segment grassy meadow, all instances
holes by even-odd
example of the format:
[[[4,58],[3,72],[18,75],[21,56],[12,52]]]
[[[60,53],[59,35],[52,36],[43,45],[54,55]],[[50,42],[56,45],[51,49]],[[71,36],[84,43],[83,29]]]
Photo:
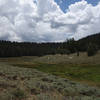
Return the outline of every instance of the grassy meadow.
[[[98,54],[94,56],[90,57],[87,56],[86,53],[80,53],[80,56],[78,57],[77,58],[76,54],[66,55],[49,55],[41,57],[24,57],[4,58],[0,58],[0,100],[100,100],[100,52],[98,52]]]
[[[82,82],[90,85],[94,85],[98,87],[100,87],[100,52],[98,52],[98,54],[94,56],[90,57],[87,56],[86,53],[80,53],[80,54],[79,58],[76,54],[66,55],[49,55],[41,57],[24,57],[8,58],[4,58],[0,59],[0,61],[6,63],[10,65],[21,67],[30,68],[36,69],[43,72],[48,73],[65,78],[70,79],[76,81]]]

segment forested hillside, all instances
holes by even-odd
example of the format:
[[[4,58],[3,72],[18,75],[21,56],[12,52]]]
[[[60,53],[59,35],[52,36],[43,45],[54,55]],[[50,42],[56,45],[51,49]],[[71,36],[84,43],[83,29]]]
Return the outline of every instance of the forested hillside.
[[[87,37],[79,40],[77,41],[76,41],[73,39],[68,40],[64,42],[58,43],[41,43],[25,42],[14,42],[1,40],[0,43],[0,57],[10,57],[25,56],[41,56],[51,54],[68,54],[78,52],[80,52],[78,51],[83,52],[89,50],[92,48],[94,52],[95,51],[96,51],[100,49],[100,33],[90,36]]]

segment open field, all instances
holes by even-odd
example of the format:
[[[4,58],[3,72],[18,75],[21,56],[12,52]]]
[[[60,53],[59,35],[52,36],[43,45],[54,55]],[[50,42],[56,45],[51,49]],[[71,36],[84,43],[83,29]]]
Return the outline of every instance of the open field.
[[[41,57],[26,57],[6,58],[0,58],[0,97],[3,99],[0,99],[1,100],[48,100],[100,100],[100,52],[96,55],[92,57],[87,57],[85,53],[80,53],[80,56],[78,57],[77,58],[76,54],[68,55],[49,55]]]
[[[40,71],[48,73],[62,77],[76,81],[82,82],[90,85],[94,85],[100,87],[100,52],[98,52],[98,54],[94,56],[90,57],[87,56],[86,53],[80,53],[80,55],[81,56],[77,57],[76,54],[68,55],[49,55],[41,57],[24,57],[8,58],[4,58],[0,59],[0,62],[3,62],[7,64],[20,67],[33,68],[34,68]]]
[[[99,89],[95,87],[91,87],[87,85],[79,84],[81,83],[71,81],[67,79],[58,77],[56,76],[44,73],[31,68],[24,68],[16,67],[2,63],[0,63],[0,100],[100,100],[100,89]]]

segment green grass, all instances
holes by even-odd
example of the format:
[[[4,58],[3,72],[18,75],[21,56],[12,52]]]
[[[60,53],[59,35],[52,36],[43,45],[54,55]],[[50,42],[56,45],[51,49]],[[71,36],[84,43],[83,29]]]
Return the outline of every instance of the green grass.
[[[72,65],[60,64],[56,64],[54,65],[43,65],[35,67],[36,68],[39,70],[46,72],[47,72],[57,75],[65,77],[68,77],[73,79],[82,80],[89,80],[97,82],[100,82],[100,69],[99,65]]]
[[[86,82],[85,81],[87,82],[94,83],[98,84],[99,87],[100,83],[100,65],[76,65],[63,63],[57,64],[50,64],[42,63],[38,63],[36,64],[34,65],[36,66],[32,65],[16,64],[15,66],[24,67],[30,68],[34,68],[40,71],[52,74],[58,76],[70,79],[73,80],[82,81]]]

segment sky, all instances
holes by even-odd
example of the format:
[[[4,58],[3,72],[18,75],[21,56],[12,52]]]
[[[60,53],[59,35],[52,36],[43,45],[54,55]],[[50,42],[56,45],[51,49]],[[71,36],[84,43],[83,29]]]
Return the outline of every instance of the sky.
[[[74,2],[78,2],[82,0],[55,0],[55,1],[60,7],[63,11],[64,12],[66,12],[66,8],[67,10],[70,5],[76,3]],[[100,0],[86,0],[88,3],[94,5],[92,6],[96,6],[98,3],[99,1],[100,3]]]
[[[22,42],[20,41],[39,42],[60,42],[64,41],[69,38],[74,38],[77,40],[84,37],[100,32],[100,0],[0,0],[0,40],[4,40],[17,41]]]

